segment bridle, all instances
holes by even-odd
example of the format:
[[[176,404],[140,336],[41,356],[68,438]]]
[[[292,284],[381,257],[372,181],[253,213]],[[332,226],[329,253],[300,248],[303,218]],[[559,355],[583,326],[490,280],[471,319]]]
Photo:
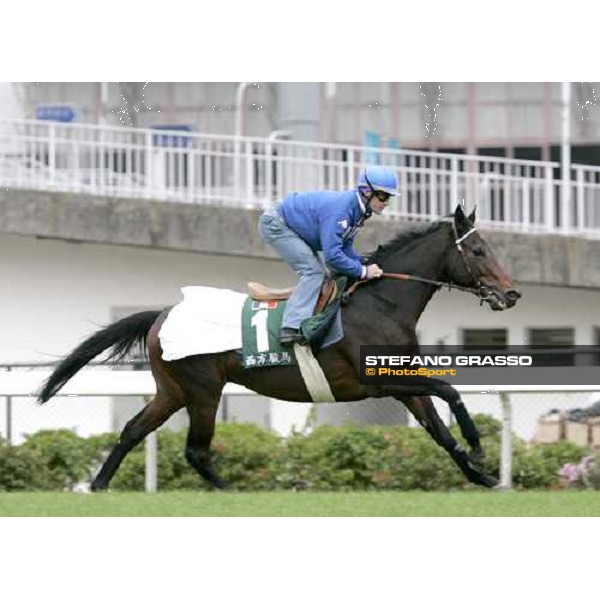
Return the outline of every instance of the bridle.
[[[461,286],[455,283],[438,281],[414,275],[399,273],[383,273],[381,277],[384,278],[406,281],[414,281],[436,286],[439,290],[444,287],[448,289],[454,289],[476,295],[480,300],[480,305],[490,297],[493,293],[475,277],[468,260],[464,252],[463,243],[471,234],[477,231],[477,227],[472,227],[469,231],[459,238],[454,220],[452,219],[452,226],[455,239],[455,244],[459,253],[463,260],[466,268],[473,281],[474,286]],[[346,303],[351,295],[359,286],[373,280],[358,280],[342,294],[342,302]]]
[[[462,258],[467,271],[471,277],[476,287],[468,287],[463,289],[476,295],[480,298],[481,304],[488,296],[487,292],[488,288],[481,283],[475,276],[470,266],[469,261],[464,252],[463,243],[471,234],[477,231],[477,227],[473,227],[464,234],[463,236],[459,237],[455,221],[452,219],[452,226],[455,238],[455,244],[459,253]],[[455,287],[453,283],[451,287]]]

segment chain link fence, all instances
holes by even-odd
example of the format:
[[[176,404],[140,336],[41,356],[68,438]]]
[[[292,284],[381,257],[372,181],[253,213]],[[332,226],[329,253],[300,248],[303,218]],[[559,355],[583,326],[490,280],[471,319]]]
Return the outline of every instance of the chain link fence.
[[[145,396],[60,396],[41,406],[37,404],[33,388],[30,396],[5,397],[0,388],[0,434],[12,443],[21,443],[26,435],[44,429],[69,428],[82,437],[110,431],[121,431],[127,422],[142,409],[147,400]],[[225,391],[217,417],[218,421],[252,422],[286,436],[292,428],[302,430],[308,426],[356,424],[371,425],[417,425],[415,420],[400,402],[392,398],[369,399],[354,403],[330,404],[301,404],[275,400],[254,394],[229,394]],[[576,391],[511,393],[513,433],[526,442],[534,441],[539,428],[554,415],[587,409],[600,399],[600,392]],[[477,393],[462,392],[462,398],[471,414],[483,413],[502,420],[502,408],[498,393],[481,392]],[[107,370],[139,370],[147,366],[141,360],[122,365],[92,365],[87,368]],[[189,422],[186,411],[182,410],[171,417],[165,426],[175,430],[187,427]],[[13,372],[33,372],[53,365],[4,365],[1,370]],[[433,402],[445,423],[453,424],[452,415],[446,403],[434,397]]]
[[[585,390],[576,388],[560,391],[537,391],[502,393],[485,390],[475,393],[470,389],[461,395],[471,415],[480,413],[490,415],[503,423],[505,482],[510,482],[510,432],[525,442],[550,443],[567,440],[582,446],[600,447],[600,385],[597,391],[590,385]],[[0,389],[0,435],[13,444],[21,444],[28,435],[41,430],[68,429],[83,437],[114,431],[121,431],[127,421],[140,411],[151,395],[109,396],[60,396],[39,407],[33,390],[29,395],[2,396],[5,390]],[[252,422],[283,435],[293,430],[302,431],[326,424],[337,426],[346,424],[419,426],[399,401],[390,398],[372,399],[354,403],[326,404],[306,404],[277,401],[237,389],[232,391],[226,388],[217,417],[219,421]],[[176,430],[188,427],[187,411],[183,410],[172,416],[164,426]],[[106,372],[144,369],[144,363],[121,365],[92,365],[91,369],[101,369]],[[442,419],[449,425],[453,423],[452,416],[446,403],[434,397],[434,403]],[[41,365],[12,365],[3,367],[4,371],[35,374]],[[155,472],[156,466],[152,454],[156,452],[155,437],[149,441],[148,463]]]

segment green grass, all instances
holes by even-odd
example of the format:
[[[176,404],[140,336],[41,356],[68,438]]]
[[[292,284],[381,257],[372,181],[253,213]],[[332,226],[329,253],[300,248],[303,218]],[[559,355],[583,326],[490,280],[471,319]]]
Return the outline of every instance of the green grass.
[[[290,517],[415,516],[600,516],[600,492],[588,491],[551,491],[495,492],[474,490],[457,492],[255,492],[251,493],[231,492],[169,492],[153,494],[117,492],[90,494],[26,492],[0,493],[0,516],[57,516],[110,517],[153,516],[250,517],[254,516],[269,517],[283,516]]]

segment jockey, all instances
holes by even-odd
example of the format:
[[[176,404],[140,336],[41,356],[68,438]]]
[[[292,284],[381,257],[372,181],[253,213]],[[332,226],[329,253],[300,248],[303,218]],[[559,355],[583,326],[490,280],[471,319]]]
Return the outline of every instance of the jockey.
[[[383,271],[376,263],[364,267],[361,256],[353,249],[354,237],[372,213],[381,214],[392,196],[397,194],[398,181],[394,170],[387,167],[369,166],[360,173],[358,184],[355,189],[341,192],[330,191],[294,192],[261,215],[258,228],[260,235],[296,273],[300,277],[298,283],[289,299],[284,313],[280,338],[281,345],[305,341],[299,330],[302,321],[313,315],[326,270],[316,253],[321,250],[327,267],[337,275],[345,275],[355,279],[369,279],[381,277]]]

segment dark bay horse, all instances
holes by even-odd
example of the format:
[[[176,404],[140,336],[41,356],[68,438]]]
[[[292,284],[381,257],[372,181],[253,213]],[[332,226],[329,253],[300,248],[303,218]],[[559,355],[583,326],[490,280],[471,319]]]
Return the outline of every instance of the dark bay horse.
[[[148,355],[157,390],[155,398],[128,423],[92,484],[93,491],[105,489],[127,453],[179,409],[185,408],[191,418],[185,453],[188,462],[203,478],[220,488],[226,485],[210,462],[210,449],[221,392],[228,381],[240,384],[262,395],[295,402],[312,402],[297,366],[282,366],[245,369],[237,351],[192,356],[169,362],[162,360],[158,332],[170,309],[141,312],[125,318],[95,333],[59,363],[39,393],[40,404],[48,401],[82,368],[103,351],[112,350],[106,360],[123,358],[139,342]],[[420,281],[401,281],[383,278],[359,286],[341,312],[345,336],[341,341],[318,352],[316,356],[327,378],[336,402],[356,401],[371,397],[392,397],[402,402],[438,444],[446,450],[470,482],[489,487],[497,486],[497,481],[482,470],[483,455],[478,432],[457,391],[445,381],[422,377],[411,377],[401,385],[364,385],[359,381],[360,346],[370,344],[409,345],[418,350],[415,328],[421,314],[439,286]],[[379,264],[385,273],[403,273],[469,288],[495,310],[503,310],[514,305],[520,296],[512,280],[499,264],[488,245],[474,226],[474,213],[467,217],[459,206],[453,216],[405,231],[373,253],[370,260]],[[430,396],[437,396],[448,403],[470,448],[470,453],[460,446],[438,415]]]

